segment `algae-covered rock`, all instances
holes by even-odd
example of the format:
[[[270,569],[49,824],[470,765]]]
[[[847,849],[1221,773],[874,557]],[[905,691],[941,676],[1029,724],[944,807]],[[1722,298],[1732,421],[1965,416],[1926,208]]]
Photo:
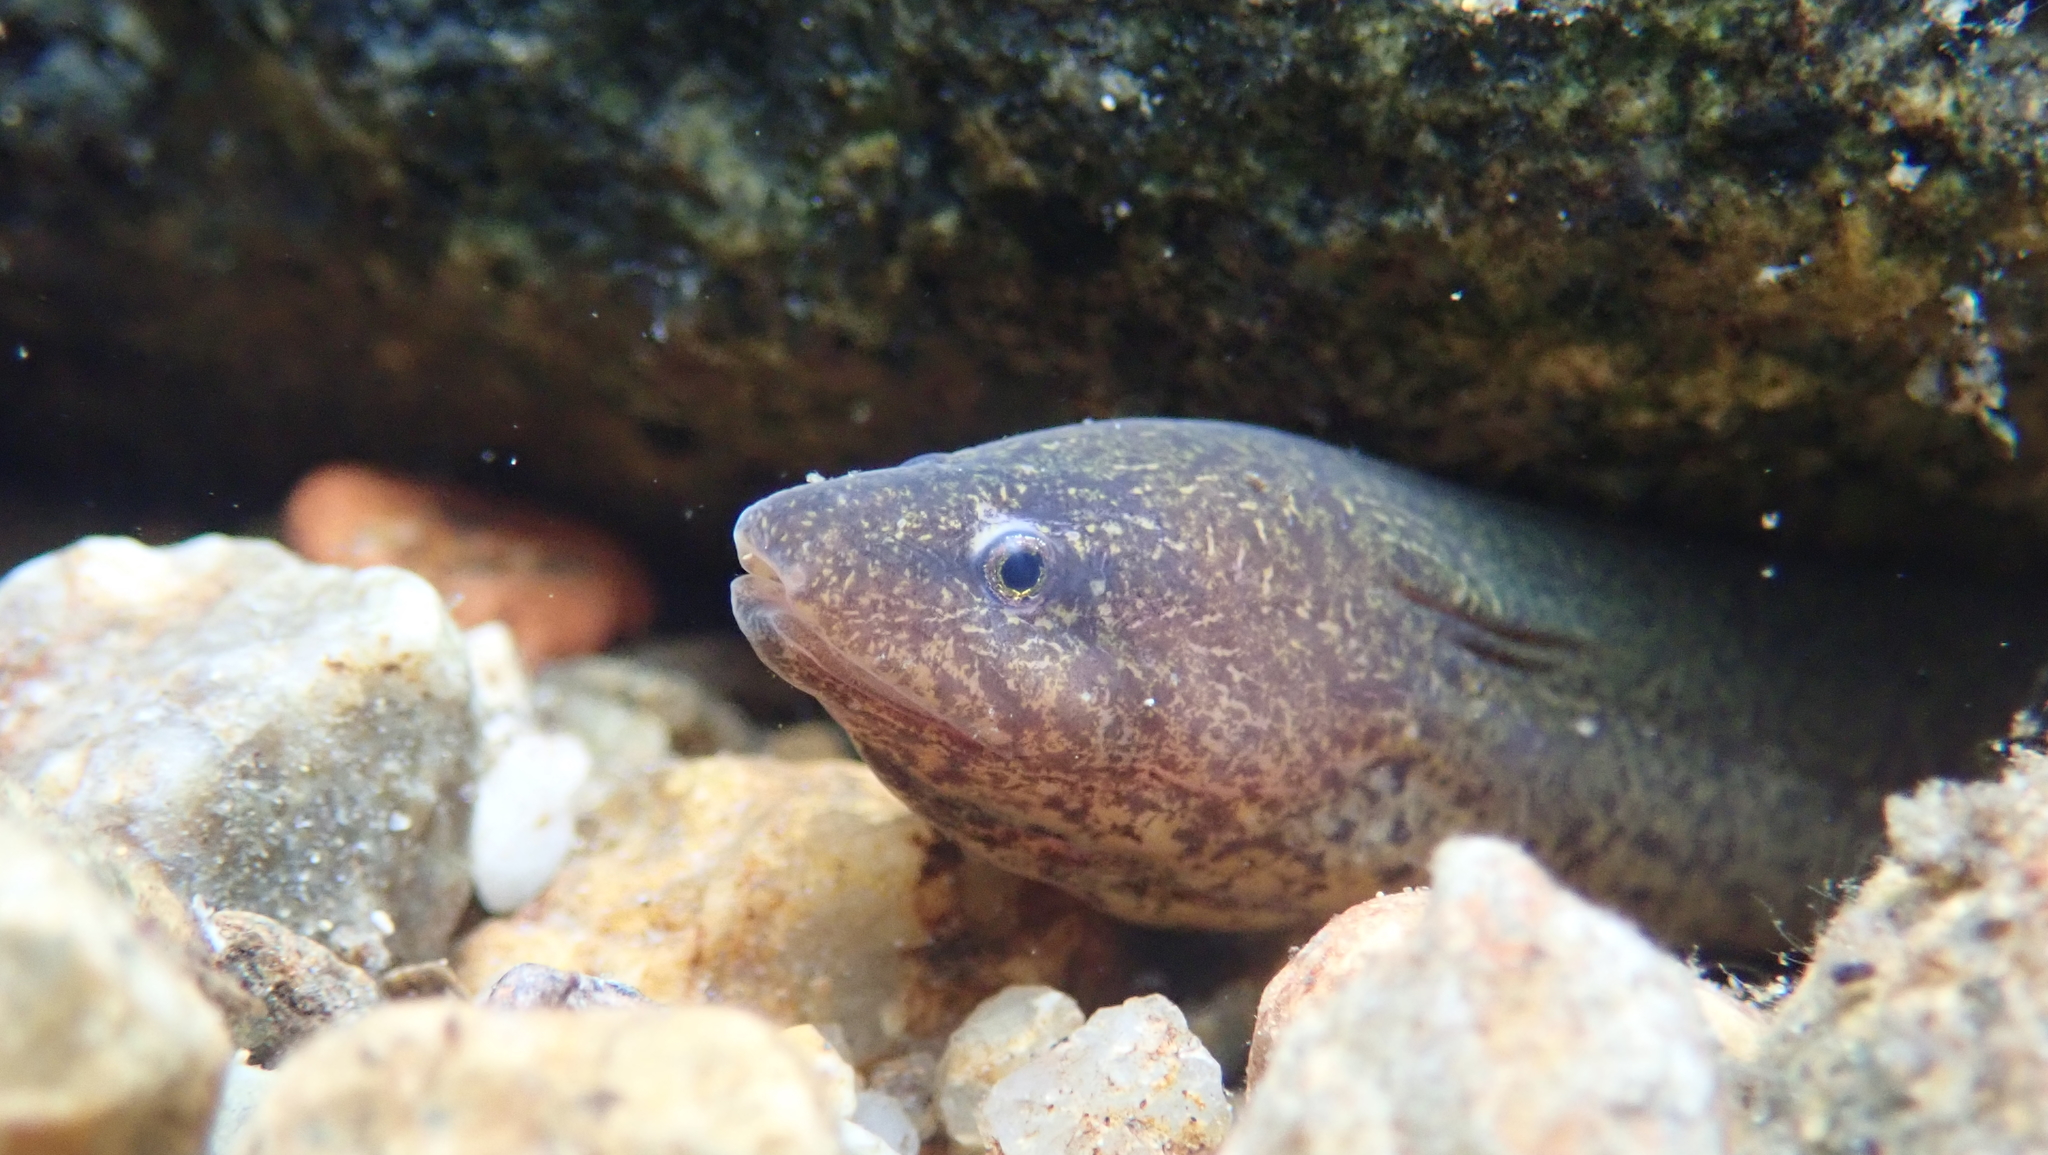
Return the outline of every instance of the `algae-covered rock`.
[[[2040,364],[2042,26],[2021,5],[1910,0],[1534,0],[1098,5],[784,0],[760,4],[230,1],[193,7],[158,0],[0,3],[0,175],[9,221],[0,243],[0,316],[15,350],[0,456],[31,472],[118,461],[153,487],[273,493],[319,456],[346,453],[522,485],[633,530],[662,559],[715,542],[738,502],[783,478],[1087,413],[1174,412],[1257,418],[1551,496],[1740,529],[1770,518],[1782,538],[2033,549],[2008,531],[2048,524],[2048,475],[2021,447],[2041,431]]]

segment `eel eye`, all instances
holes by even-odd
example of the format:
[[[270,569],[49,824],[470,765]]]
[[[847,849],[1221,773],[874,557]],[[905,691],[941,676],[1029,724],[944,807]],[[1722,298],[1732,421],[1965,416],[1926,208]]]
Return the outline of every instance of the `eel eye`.
[[[984,578],[989,590],[1001,601],[1014,605],[1033,601],[1042,594],[1047,584],[1051,546],[1046,539],[1032,532],[1013,532],[998,538],[987,547],[982,563]]]

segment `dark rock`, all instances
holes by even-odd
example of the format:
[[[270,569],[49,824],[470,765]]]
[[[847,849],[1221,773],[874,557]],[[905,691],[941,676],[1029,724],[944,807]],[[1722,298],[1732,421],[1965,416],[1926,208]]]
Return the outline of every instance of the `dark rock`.
[[[378,988],[385,999],[404,999],[442,997],[469,998],[469,992],[446,959],[395,967],[378,977]]]
[[[1859,0],[1553,3],[1180,4],[1115,12],[1072,3],[875,6],[848,0],[537,5],[524,0],[327,5],[298,0],[9,2],[0,54],[0,323],[7,335],[0,455],[39,480],[97,469],[102,488],[273,496],[311,461],[350,454],[542,492],[635,533],[660,564],[693,550],[723,569],[726,518],[744,498],[798,475],[1093,412],[1201,413],[1263,420],[1568,501],[1744,529],[1776,509],[1781,537],[1869,544],[1964,542],[2001,554],[2048,516],[2039,458],[2012,459],[2012,437],[2040,434],[2042,40],[2022,7]]]
[[[235,980],[262,1005],[260,1016],[235,1018],[230,1025],[236,1045],[249,1051],[251,1063],[272,1068],[292,1046],[326,1024],[356,1016],[382,1001],[378,983],[365,971],[342,960],[323,945],[261,915],[237,910],[213,913],[208,923],[216,951],[214,967]]]

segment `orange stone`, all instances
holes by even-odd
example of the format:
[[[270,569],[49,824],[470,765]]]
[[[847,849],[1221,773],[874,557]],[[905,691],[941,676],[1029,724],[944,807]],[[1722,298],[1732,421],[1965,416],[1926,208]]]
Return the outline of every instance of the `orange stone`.
[[[558,658],[600,651],[617,638],[643,632],[651,623],[655,607],[651,580],[639,562],[617,541],[595,528],[451,485],[420,482],[359,464],[336,463],[320,467],[299,481],[282,514],[284,543],[312,561],[358,568],[390,564],[421,574],[443,594],[456,621],[466,628],[499,619],[510,626],[529,669]]]

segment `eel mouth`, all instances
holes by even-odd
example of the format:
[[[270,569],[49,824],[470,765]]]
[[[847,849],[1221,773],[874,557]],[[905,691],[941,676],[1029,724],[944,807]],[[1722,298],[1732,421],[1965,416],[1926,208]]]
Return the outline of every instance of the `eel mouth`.
[[[780,677],[819,699],[854,737],[874,724],[937,735],[951,745],[978,752],[1007,744],[1008,736],[991,724],[963,725],[894,683],[830,641],[794,599],[779,567],[739,532],[735,540],[743,574],[732,581],[730,592],[734,618],[762,661]]]

